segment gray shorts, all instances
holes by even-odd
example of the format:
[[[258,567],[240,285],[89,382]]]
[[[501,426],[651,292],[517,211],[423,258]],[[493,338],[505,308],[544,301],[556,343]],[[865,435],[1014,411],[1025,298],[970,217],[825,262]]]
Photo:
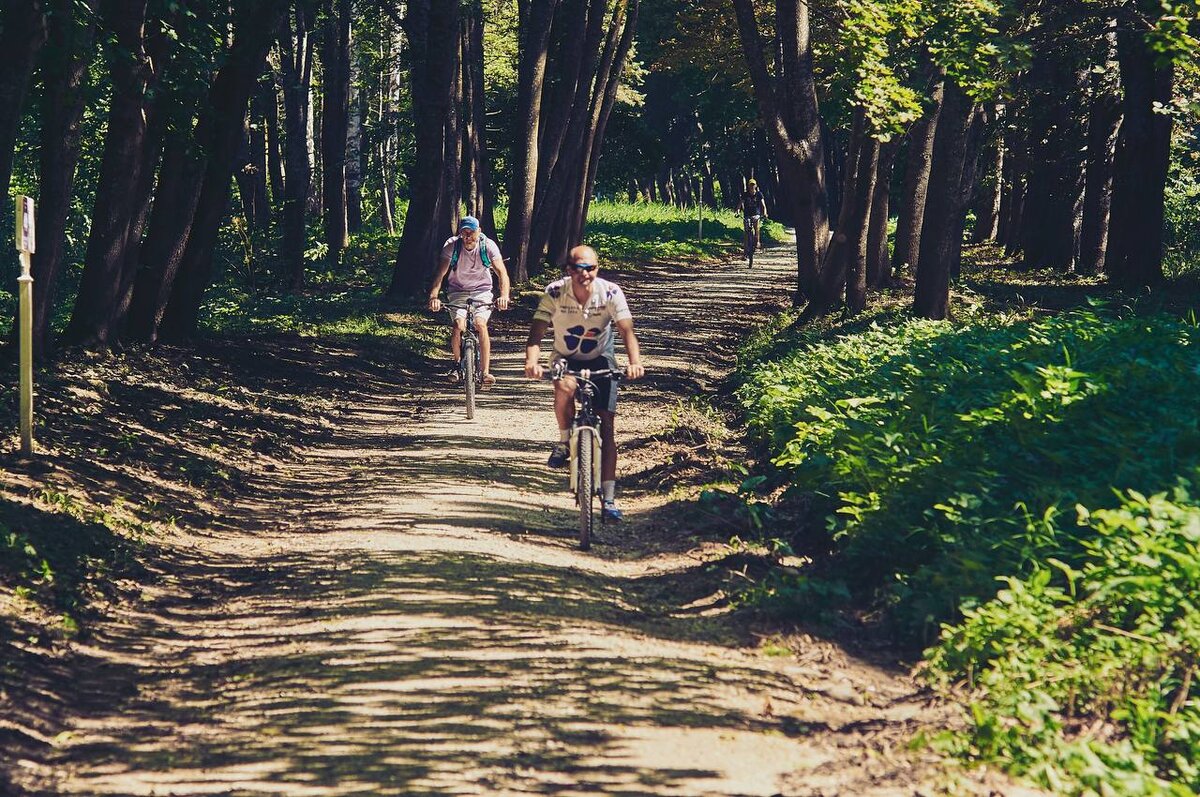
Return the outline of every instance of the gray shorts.
[[[492,290],[484,290],[480,291],[450,291],[445,305],[450,317],[451,325],[457,319],[465,319],[467,314],[466,307],[468,299],[478,303],[491,303],[494,297]],[[490,318],[491,312],[491,307],[480,307],[475,310],[476,319],[486,324]]]

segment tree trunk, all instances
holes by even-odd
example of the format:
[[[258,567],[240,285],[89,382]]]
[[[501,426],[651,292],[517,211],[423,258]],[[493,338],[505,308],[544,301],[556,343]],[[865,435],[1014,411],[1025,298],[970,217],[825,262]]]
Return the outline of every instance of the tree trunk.
[[[966,152],[969,122],[972,115],[971,101],[953,80],[946,79],[943,102],[939,117],[930,173],[915,287],[914,311],[919,317],[936,320],[946,319],[949,314],[949,282],[956,251],[962,244],[958,216],[963,210],[960,195]]]
[[[1004,118],[1004,106],[997,104],[989,110],[990,122],[993,132],[984,154],[984,163],[974,208],[975,223],[971,239],[973,243],[979,244],[996,239],[1000,208],[1004,163],[1004,154],[1002,122]]]
[[[33,327],[32,341],[34,357],[41,362],[50,350],[50,320],[53,314],[57,285],[64,266],[67,222],[74,193],[75,175],[80,153],[81,125],[84,103],[82,88],[91,63],[95,30],[94,16],[96,0],[89,0],[81,5],[74,0],[52,0],[47,45],[41,68],[45,91],[40,136],[36,251],[32,259],[32,274],[34,278]]]
[[[347,134],[346,160],[347,224],[349,234],[360,232],[363,225],[362,210],[362,184],[365,167],[364,135],[363,120],[366,114],[366,97],[359,85],[359,72],[357,62],[354,58],[348,58],[349,70],[349,112]]]
[[[887,287],[890,283],[890,261],[888,249],[888,230],[891,180],[896,156],[899,148],[899,141],[894,139],[880,146],[878,165],[870,214],[867,249],[867,288],[875,290]]]
[[[1119,96],[1112,80],[1106,78],[1113,70],[1106,69],[1105,74],[1093,72],[1090,77],[1090,89],[1083,212],[1080,235],[1079,272],[1085,275],[1095,275],[1103,269],[1105,253],[1107,249],[1113,175],[1113,149],[1121,116]],[[1115,35],[1111,37],[1109,64],[1115,63]]]
[[[277,212],[281,207],[285,192],[283,170],[283,148],[281,142],[281,131],[279,119],[279,108],[278,85],[273,74],[268,79],[260,82],[259,93],[259,101],[264,114],[267,145],[267,172],[270,188],[270,207]]]
[[[788,185],[789,215],[795,224],[798,260],[796,303],[819,296],[820,266],[828,240],[828,222],[823,143],[810,37],[808,4],[799,0],[776,0],[776,15],[780,48],[780,74],[773,78],[767,67],[752,0],[734,0],[743,52],[748,65],[755,96],[774,151],[780,179]]]
[[[1027,79],[1031,98],[1026,118],[1030,131],[1030,158],[1021,241],[1025,268],[1052,268],[1062,271],[1070,270],[1074,251],[1074,208],[1081,186],[1082,166],[1079,143],[1083,136],[1075,121],[1081,115],[1071,99],[1082,92],[1078,82],[1081,76],[1061,53],[1042,52],[1035,57]]]
[[[456,230],[458,222],[462,215],[462,182],[463,130],[461,114],[463,98],[462,69],[462,21],[460,20],[452,45],[446,46],[454,52],[452,71],[450,100],[446,107],[443,138],[444,153],[443,172],[436,233],[450,233]],[[435,235],[435,245],[439,242],[440,235]]]
[[[324,236],[330,265],[340,264],[343,253],[349,243],[348,232],[346,170],[350,74],[351,30],[351,15],[350,0],[326,0],[326,19],[322,35],[322,96],[321,129],[322,203]]]
[[[472,22],[468,30],[470,57],[467,62],[466,68],[473,89],[470,111],[472,121],[471,138],[476,175],[479,205],[475,213],[485,233],[496,240],[498,234],[494,213],[497,200],[491,169],[491,158],[488,144],[486,118],[486,88],[484,66],[484,14],[481,0],[473,0],[471,11]]]
[[[867,136],[861,148],[858,160],[853,201],[854,207],[850,227],[847,231],[847,240],[848,269],[846,289],[846,308],[853,314],[861,313],[866,307],[868,280],[867,271],[870,216],[872,208],[879,164],[880,144],[875,138]]]
[[[281,69],[284,103],[284,165],[285,173],[282,230],[280,249],[292,290],[298,290],[303,286],[307,207],[311,183],[310,161],[307,149],[312,70],[312,58],[315,42],[312,35],[312,26],[315,15],[314,0],[294,0],[288,31],[280,37]]]
[[[9,192],[16,138],[20,123],[31,72],[38,53],[47,37],[47,23],[43,0],[3,0],[0,10],[0,194],[6,206],[3,216],[8,217],[10,204]]]
[[[444,136],[448,107],[453,89],[458,47],[446,45],[457,41],[458,7],[456,0],[411,0],[406,18],[411,64],[410,68],[416,151],[408,182],[411,195],[388,293],[392,298],[413,297],[425,290],[445,230],[436,223],[441,200],[444,160]]]
[[[952,250],[951,271],[951,278],[957,280],[960,276],[966,220],[966,211],[976,187],[980,155],[988,124],[986,114],[981,108],[973,113],[968,129],[964,151],[964,164],[956,198],[957,202],[954,236],[955,245]]]
[[[233,39],[228,55],[214,78],[194,138],[203,153],[198,159],[185,148],[182,157],[174,155],[164,161],[164,178],[168,168],[177,169],[187,190],[171,195],[163,214],[171,213],[171,203],[179,199],[181,212],[190,206],[196,209],[172,225],[166,224],[161,237],[156,238],[153,229],[148,237],[147,255],[165,254],[165,259],[143,270],[135,287],[128,326],[131,336],[152,342],[160,337],[179,340],[194,335],[203,295],[211,280],[212,258],[221,221],[227,211],[233,168],[251,95],[256,87],[284,10],[272,0],[255,0],[237,8],[233,23]],[[203,177],[198,190],[196,176],[202,169]],[[156,248],[150,251],[149,240],[157,240]]]
[[[514,281],[520,282],[528,279],[530,263],[540,254],[531,252],[530,241],[538,172],[538,149],[541,109],[551,25],[559,0],[519,0],[520,20],[520,46],[518,62],[518,99],[512,155],[513,162],[510,182],[508,215],[503,242],[507,265]]]
[[[1123,27],[1118,32],[1118,56],[1121,80],[1124,91],[1123,114],[1116,147],[1111,205],[1110,238],[1104,267],[1113,284],[1128,289],[1153,286],[1162,281],[1164,195],[1169,163],[1172,116],[1154,111],[1156,106],[1168,106],[1172,100],[1173,65],[1159,65],[1144,31]]]
[[[123,269],[128,253],[130,228],[137,208],[139,182],[143,165],[143,141],[146,131],[146,92],[150,74],[144,38],[147,0],[105,0],[100,6],[105,25],[115,33],[116,51],[109,57],[112,92],[98,187],[93,210],[83,273],[67,333],[71,340],[89,345],[106,345],[112,331],[113,314],[119,297]]]
[[[945,74],[944,69],[936,68],[931,78],[930,99],[925,113],[909,132],[907,139],[908,151],[902,196],[898,215],[892,263],[893,273],[900,274],[914,267],[919,257],[936,132],[944,94]]]

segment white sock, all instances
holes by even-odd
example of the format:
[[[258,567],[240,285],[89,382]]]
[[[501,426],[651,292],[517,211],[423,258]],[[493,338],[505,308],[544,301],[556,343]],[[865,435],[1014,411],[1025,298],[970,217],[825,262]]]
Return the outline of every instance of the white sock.
[[[570,429],[560,429],[560,442],[565,443],[569,442],[570,436]]]
[[[615,500],[615,480],[602,481],[602,493],[604,501],[611,501]]]

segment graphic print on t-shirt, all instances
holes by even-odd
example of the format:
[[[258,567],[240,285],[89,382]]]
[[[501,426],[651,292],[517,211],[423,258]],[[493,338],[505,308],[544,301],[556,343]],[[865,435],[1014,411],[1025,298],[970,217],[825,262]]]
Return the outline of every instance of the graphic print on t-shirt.
[[[599,342],[598,338],[600,330],[593,328],[586,328],[580,324],[566,329],[563,338],[569,357],[577,354],[588,356],[594,352]]]

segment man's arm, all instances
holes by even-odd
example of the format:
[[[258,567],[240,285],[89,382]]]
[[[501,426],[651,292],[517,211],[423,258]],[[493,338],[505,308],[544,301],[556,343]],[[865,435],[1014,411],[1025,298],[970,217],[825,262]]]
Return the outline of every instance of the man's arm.
[[[436,312],[441,309],[441,303],[438,297],[442,282],[449,270],[450,262],[451,259],[449,255],[443,255],[440,260],[439,265],[430,289],[428,306],[431,311]]]
[[[502,311],[507,310],[509,306],[510,288],[510,279],[502,258],[498,257],[493,262],[493,268],[496,272],[499,284],[499,296],[497,302],[498,309]]]
[[[535,319],[532,321],[526,345],[525,375],[530,378],[541,378],[543,369],[540,363],[540,345],[549,327],[549,321]]]
[[[624,319],[616,322],[617,328],[623,340],[629,360],[629,364],[626,370],[627,377],[632,380],[644,377],[645,369],[641,363],[639,342],[634,331],[632,319]]]

